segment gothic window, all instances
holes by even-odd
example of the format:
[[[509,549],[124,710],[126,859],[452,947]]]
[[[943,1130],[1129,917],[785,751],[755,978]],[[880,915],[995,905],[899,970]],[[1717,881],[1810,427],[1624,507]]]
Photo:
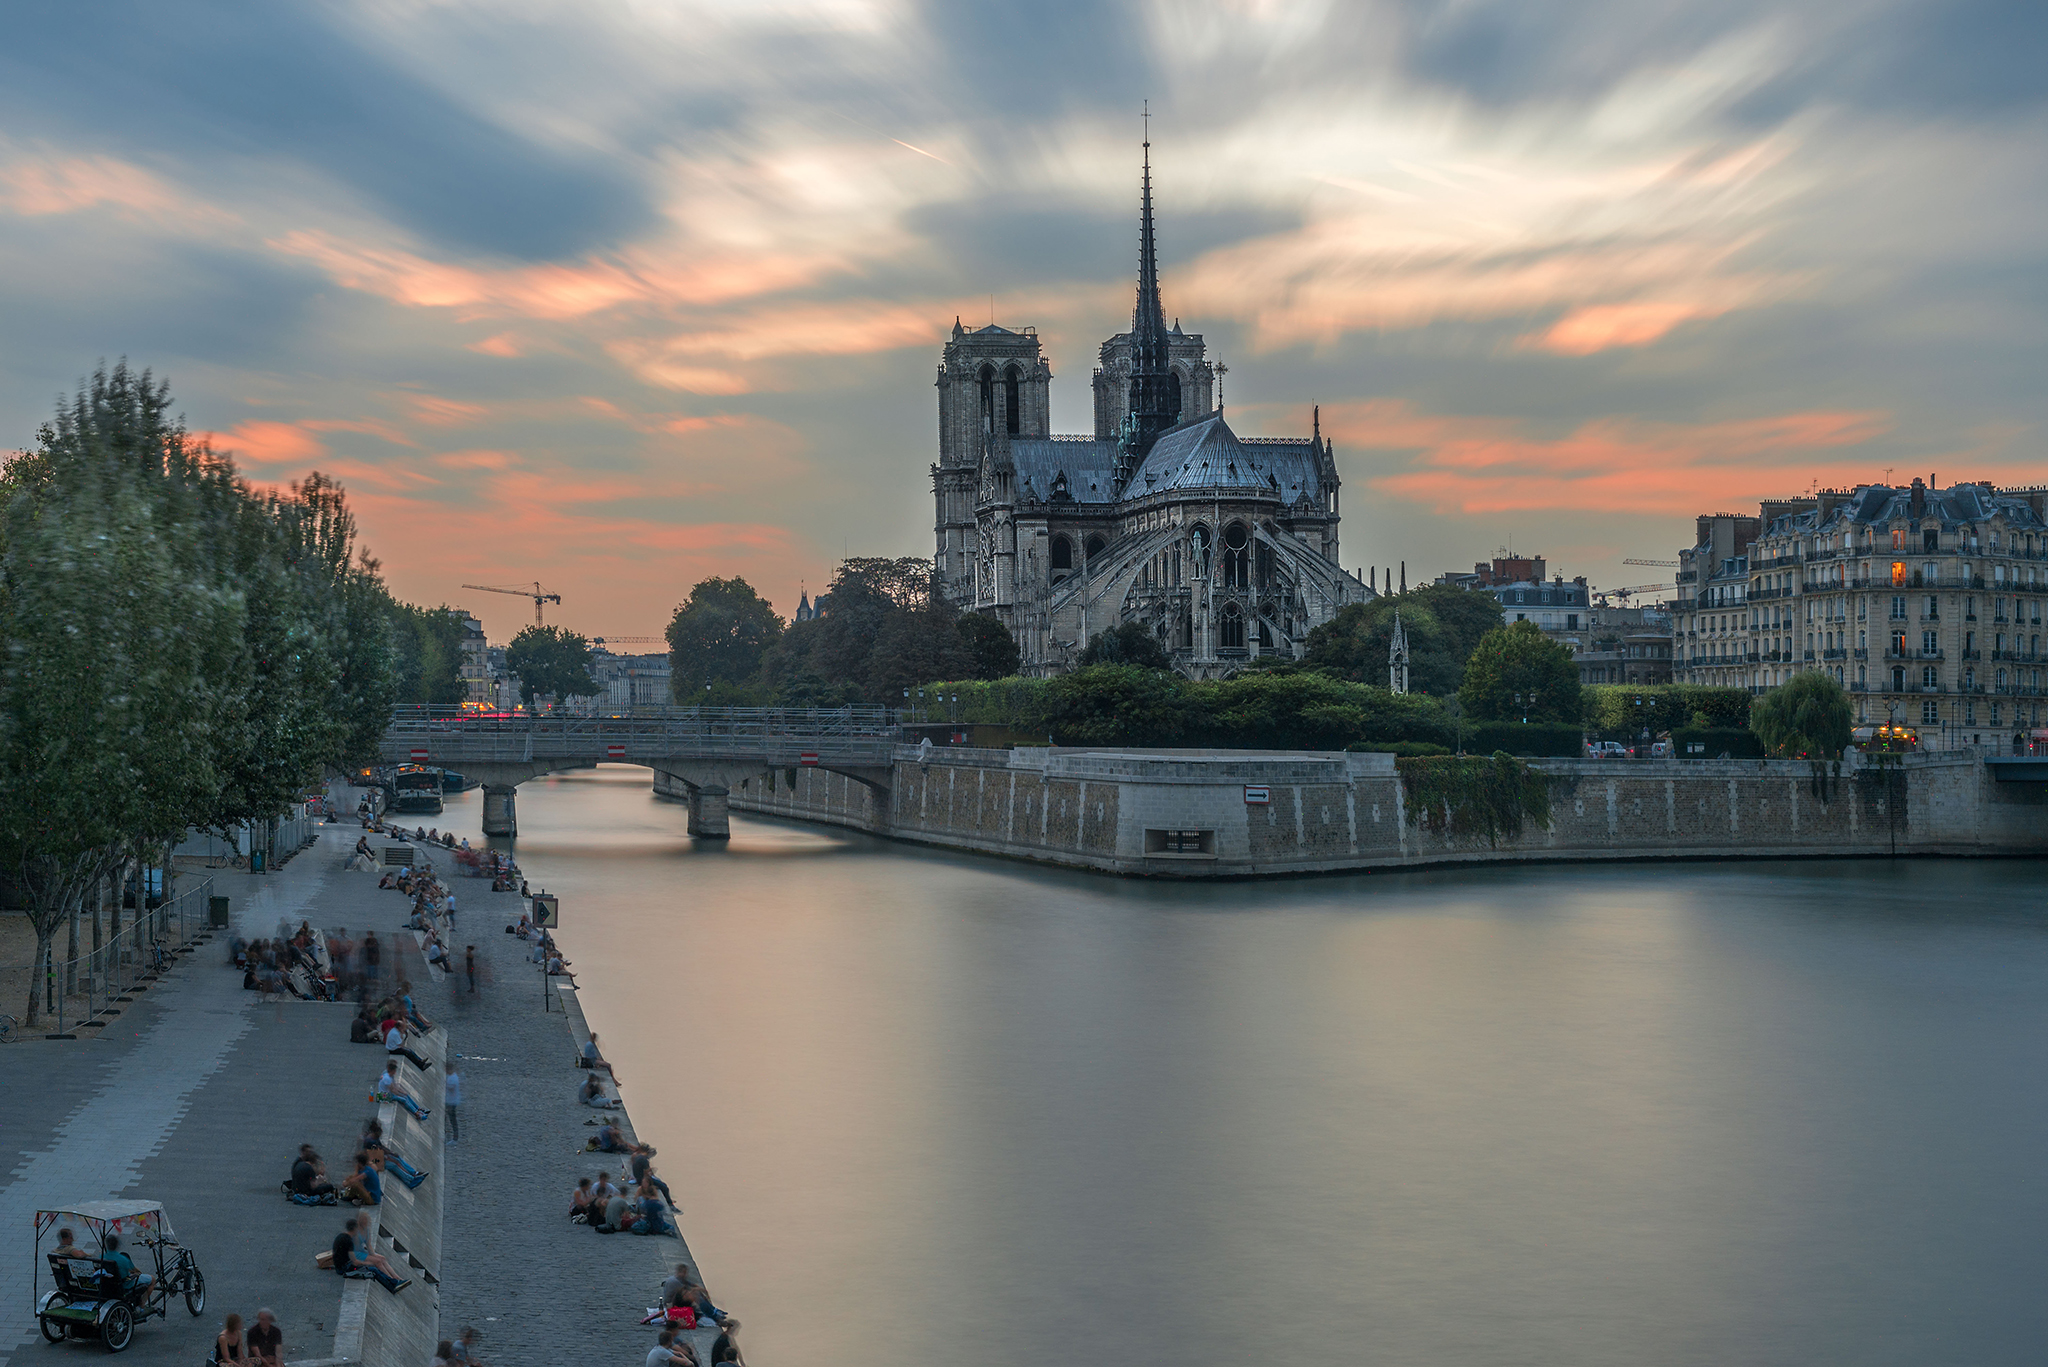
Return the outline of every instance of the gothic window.
[[[994,372],[992,366],[984,365],[979,372],[979,389],[984,432],[993,432],[995,420],[995,401]]]
[[[1019,372],[1017,367],[1013,364],[1005,368],[1004,380],[1005,430],[1012,435],[1016,435],[1020,430],[1019,389]]]
[[[1185,608],[1180,614],[1178,623],[1177,642],[1180,649],[1193,649],[1193,635],[1192,616]]]
[[[1240,608],[1236,603],[1227,603],[1222,611],[1220,626],[1220,646],[1226,649],[1243,649],[1246,643],[1246,624]]]
[[[1255,549],[1256,583],[1261,587],[1268,587],[1273,583],[1274,560],[1271,548],[1261,542]]]
[[[1052,538],[1049,552],[1051,570],[1056,574],[1070,571],[1073,567],[1073,546],[1071,540],[1063,535],[1057,535]]]
[[[1092,535],[1087,538],[1085,545],[1086,560],[1092,564],[1105,548],[1104,538],[1099,535]]]
[[[1225,530],[1223,536],[1224,548],[1223,582],[1226,587],[1247,587],[1249,582],[1249,533],[1242,522],[1232,522]]]
[[[1257,625],[1256,635],[1260,649],[1270,651],[1275,647],[1269,624],[1263,619],[1259,619]]]

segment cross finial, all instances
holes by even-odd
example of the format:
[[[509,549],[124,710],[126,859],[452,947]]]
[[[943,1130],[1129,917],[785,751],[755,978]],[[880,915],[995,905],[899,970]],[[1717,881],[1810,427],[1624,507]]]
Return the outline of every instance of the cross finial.
[[[1144,146],[1149,149],[1149,98],[1143,101],[1144,139]]]

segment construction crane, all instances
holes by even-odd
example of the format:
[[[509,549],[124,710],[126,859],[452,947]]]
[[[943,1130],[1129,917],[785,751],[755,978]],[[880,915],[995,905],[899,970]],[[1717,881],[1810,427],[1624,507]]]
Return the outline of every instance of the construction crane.
[[[1636,566],[1674,568],[1678,566],[1679,562],[1671,560],[1659,560],[1630,558],[1622,560],[1623,564]]]
[[[1650,585],[1628,586],[1602,591],[1612,596],[1625,599],[1635,594],[1667,591],[1673,589],[1676,585],[1668,584],[1654,584]]]
[[[530,586],[505,587],[464,584],[461,588],[505,594],[530,598],[534,602],[536,627],[543,625],[542,606],[546,601],[560,605],[562,600],[560,594],[547,591],[537,581]]]
[[[640,636],[616,636],[604,637],[593,637],[591,643],[596,648],[603,648],[610,644],[667,644],[666,637]]]

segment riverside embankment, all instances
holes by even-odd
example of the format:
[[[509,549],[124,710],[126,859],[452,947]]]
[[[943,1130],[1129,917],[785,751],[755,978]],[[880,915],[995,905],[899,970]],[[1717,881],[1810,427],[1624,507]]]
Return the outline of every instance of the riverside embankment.
[[[2004,855],[2048,853],[2048,794],[2043,784],[2001,782],[1976,755],[1918,755],[1893,769],[1856,768],[1819,783],[1809,764],[1790,761],[1536,761],[1549,781],[1550,819],[1495,842],[1447,837],[1442,823],[1420,824],[1390,755],[1029,748],[903,750],[890,765],[888,786],[820,769],[780,770],[731,789],[732,809],[832,824],[914,842],[1125,874],[1200,878],[1416,867],[1453,863],[1921,854]]]
[[[378,935],[385,945],[385,981],[408,978],[434,1029],[413,1046],[435,1065],[423,1075],[408,1063],[403,1077],[434,1112],[426,1123],[366,1098],[384,1058],[380,1049],[348,1043],[350,1006],[282,999],[262,1003],[228,964],[224,935],[200,946],[92,1038],[29,1040],[0,1049],[0,1158],[11,1172],[0,1192],[0,1227],[15,1232],[17,1252],[0,1259],[0,1366],[47,1350],[34,1346],[32,1210],[119,1195],[159,1199],[208,1278],[205,1314],[146,1321],[125,1356],[143,1362],[201,1362],[226,1313],[278,1312],[287,1360],[420,1367],[438,1339],[476,1324],[492,1364],[641,1359],[655,1332],[636,1323],[674,1261],[692,1260],[680,1239],[603,1237],[563,1219],[574,1182],[617,1160],[582,1152],[592,1111],[575,1103],[580,1011],[543,991],[539,972],[502,928],[524,904],[439,867],[459,896],[455,927],[441,932],[457,953],[478,946],[479,987],[429,968],[403,923],[410,901],[344,865],[358,828],[329,826],[303,855],[269,875],[216,873],[216,889],[231,898],[234,934],[269,937],[283,921]],[[416,1191],[388,1179],[374,1243],[416,1282],[397,1295],[313,1267],[351,1209],[293,1206],[277,1190],[299,1143],[312,1142],[339,1177],[366,1118],[378,1114],[396,1150],[430,1175]],[[442,1076],[451,1058],[465,1076],[462,1142],[443,1151]],[[538,1257],[548,1262],[547,1277],[526,1275]]]

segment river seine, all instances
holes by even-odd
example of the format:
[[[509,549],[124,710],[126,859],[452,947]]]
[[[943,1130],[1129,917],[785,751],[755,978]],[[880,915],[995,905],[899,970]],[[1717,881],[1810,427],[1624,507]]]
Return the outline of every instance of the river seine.
[[[645,770],[609,767],[523,785],[516,851],[531,881],[563,896],[563,943],[643,1135],[656,1143],[710,1287],[742,1318],[751,1361],[841,1367],[1041,1367],[1045,1364],[1815,1364],[2033,1363],[2048,1340],[2048,926],[2038,865],[2016,862],[1642,864],[1360,876],[1204,886],[1115,881],[735,816],[730,844],[692,843],[681,805],[653,799]],[[469,793],[443,818],[475,838],[479,795]]]

